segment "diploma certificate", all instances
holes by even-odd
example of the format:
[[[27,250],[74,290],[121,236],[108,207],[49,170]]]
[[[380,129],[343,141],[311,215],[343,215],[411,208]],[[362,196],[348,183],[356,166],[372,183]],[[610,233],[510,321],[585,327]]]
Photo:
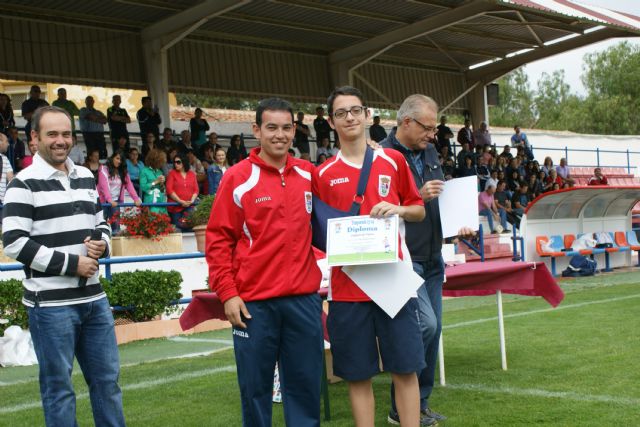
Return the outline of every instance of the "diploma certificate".
[[[398,261],[398,216],[394,215],[386,218],[373,218],[369,216],[357,216],[328,219],[327,254],[328,266],[362,265],[367,264],[394,263]]]

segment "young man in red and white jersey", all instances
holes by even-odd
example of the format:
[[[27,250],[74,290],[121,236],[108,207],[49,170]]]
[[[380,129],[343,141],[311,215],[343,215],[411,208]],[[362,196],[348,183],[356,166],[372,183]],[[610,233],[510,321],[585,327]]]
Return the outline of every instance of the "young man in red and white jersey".
[[[322,277],[312,252],[310,218],[312,207],[311,190],[312,164],[288,155],[295,131],[292,107],[288,102],[274,97],[259,102],[253,131],[261,146],[252,150],[249,157],[228,170],[221,180],[208,225],[206,239],[206,258],[209,265],[209,282],[224,304],[225,313],[232,325],[238,380],[241,393],[243,426],[271,426],[273,374],[277,360],[282,387],[285,419],[287,426],[320,426],[320,394],[323,352],[323,334],[321,320],[321,300],[317,293]]]
[[[330,304],[327,326],[331,342],[335,374],[348,381],[353,417],[357,426],[374,426],[374,399],[371,378],[379,372],[378,347],[385,371],[391,373],[395,388],[398,412],[403,426],[420,426],[420,406],[417,373],[424,368],[422,341],[419,325],[417,298],[412,298],[393,319],[380,308],[338,267],[333,267],[331,275]],[[329,121],[339,136],[341,150],[334,159],[324,163],[315,170],[313,181],[314,195],[335,208],[347,212],[353,201],[367,146],[365,127],[369,114],[360,92],[353,87],[345,86],[334,90],[328,99]],[[397,214],[401,217],[400,245],[404,262],[409,261],[409,254],[404,243],[403,221],[421,221],[425,215],[424,204],[413,181],[410,169],[402,155],[392,149],[376,149],[374,155],[371,170],[360,211],[361,215],[384,217]]]

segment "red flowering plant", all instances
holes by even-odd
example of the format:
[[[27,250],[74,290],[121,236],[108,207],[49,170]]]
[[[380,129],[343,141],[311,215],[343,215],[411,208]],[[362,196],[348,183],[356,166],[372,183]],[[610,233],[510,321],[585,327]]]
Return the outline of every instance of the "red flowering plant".
[[[123,213],[115,212],[108,222],[111,224],[118,222],[121,230],[118,235],[136,238],[146,238],[158,241],[163,237],[171,233],[175,232],[175,228],[167,214],[163,214],[150,211],[146,206],[141,208],[129,210]]]

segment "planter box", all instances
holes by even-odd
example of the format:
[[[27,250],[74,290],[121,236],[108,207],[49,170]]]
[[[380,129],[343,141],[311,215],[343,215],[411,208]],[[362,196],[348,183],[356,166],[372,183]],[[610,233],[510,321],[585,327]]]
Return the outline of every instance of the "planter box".
[[[112,238],[112,256],[127,256],[150,255],[156,254],[177,253],[182,252],[182,233],[171,233],[157,241],[151,239],[117,236]]]
[[[116,324],[115,329],[117,343],[122,344],[134,341],[156,338],[165,338],[170,336],[183,335],[190,335],[190,334],[229,328],[231,327],[230,322],[213,319],[202,323],[193,328],[183,332],[179,323],[179,319],[168,319],[166,320],[157,320],[144,322],[121,324]]]

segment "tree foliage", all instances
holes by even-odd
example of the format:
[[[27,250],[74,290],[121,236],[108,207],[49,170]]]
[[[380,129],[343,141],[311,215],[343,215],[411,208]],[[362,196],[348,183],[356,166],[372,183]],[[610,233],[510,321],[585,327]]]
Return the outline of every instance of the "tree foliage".
[[[603,51],[585,55],[583,68],[582,81],[587,91],[586,96],[579,96],[571,91],[563,70],[542,74],[536,89],[532,89],[523,68],[517,69],[498,80],[500,87],[500,105],[490,108],[491,124],[498,126],[510,127],[518,124],[526,128],[538,128],[554,130],[568,130],[581,133],[606,134],[640,134],[640,121],[636,117],[640,104],[640,47],[623,42]]]

